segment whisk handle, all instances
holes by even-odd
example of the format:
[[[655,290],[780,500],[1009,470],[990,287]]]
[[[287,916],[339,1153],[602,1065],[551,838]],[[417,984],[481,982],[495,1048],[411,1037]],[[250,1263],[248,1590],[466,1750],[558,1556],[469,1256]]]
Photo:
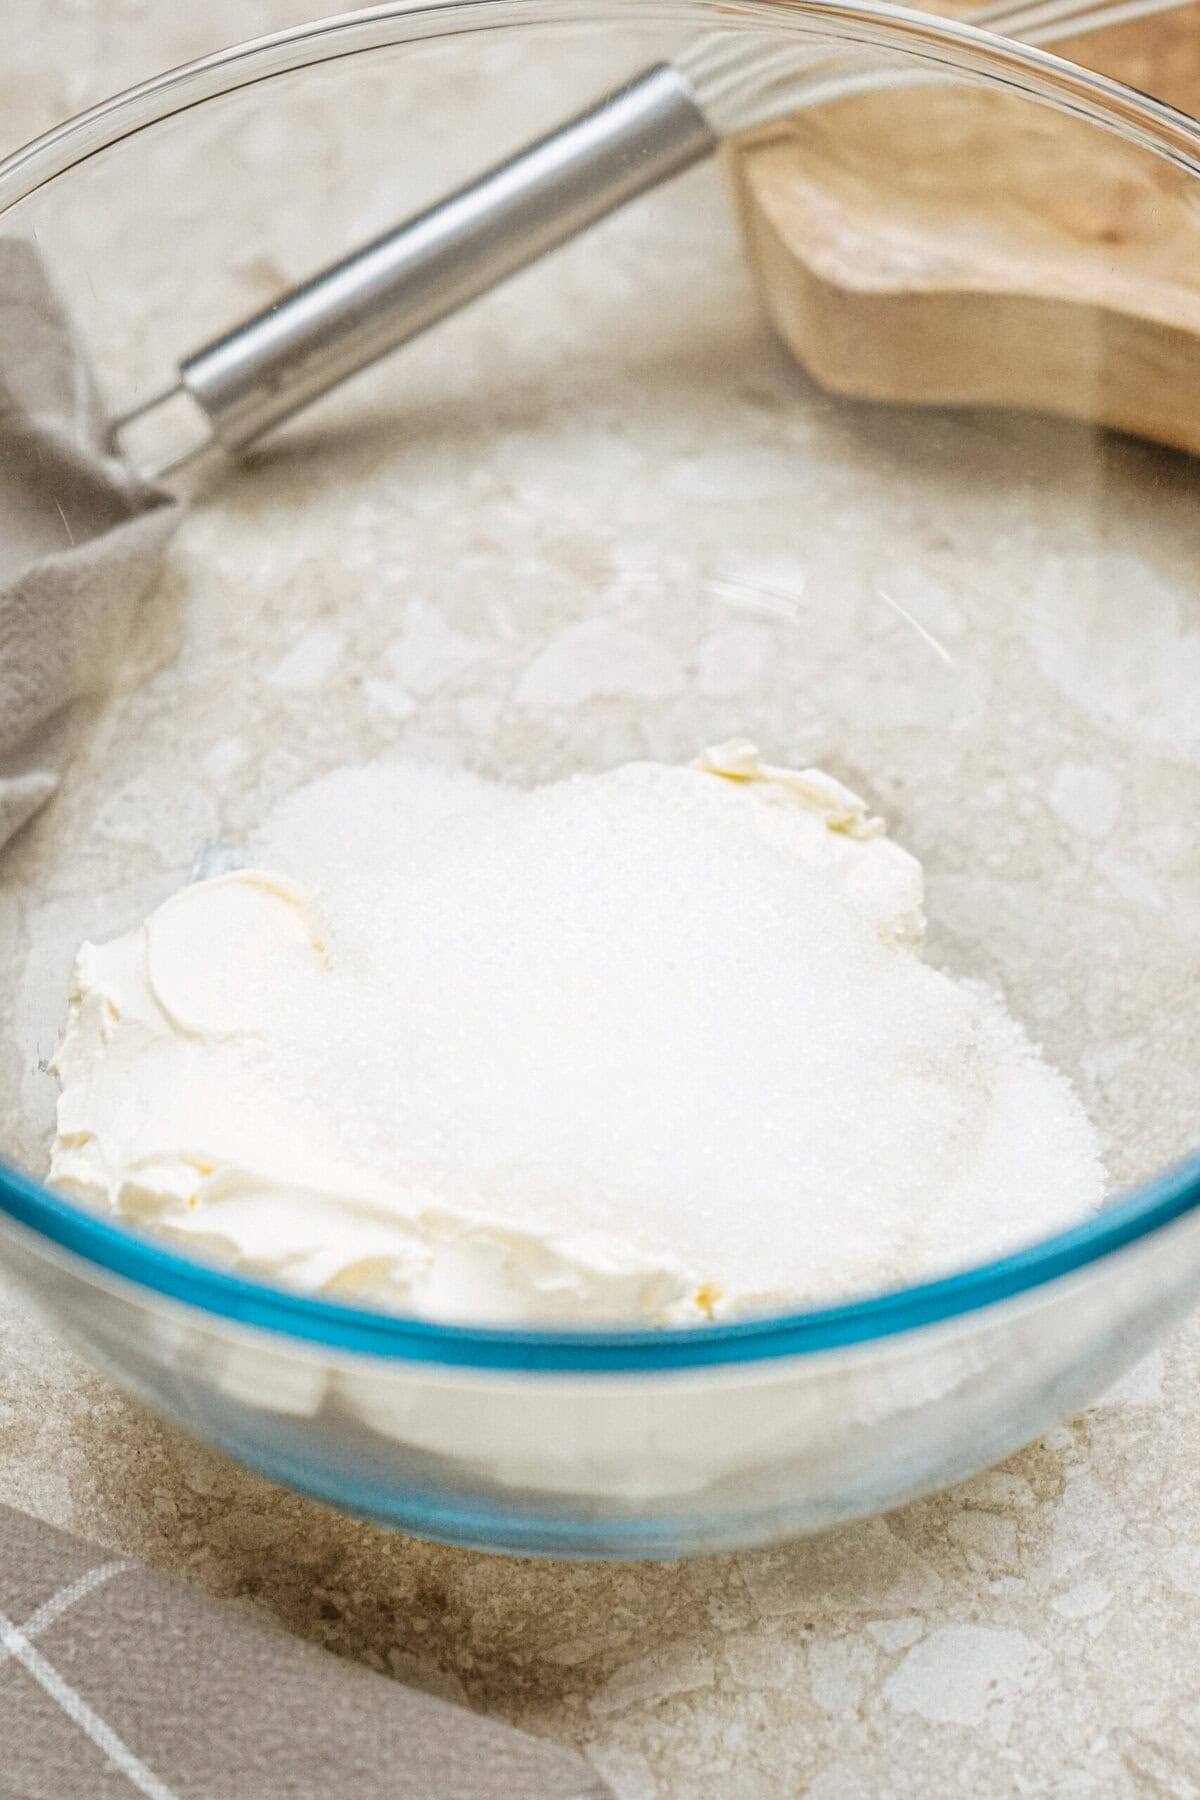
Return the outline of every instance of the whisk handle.
[[[405,342],[633,198],[712,153],[718,141],[682,73],[662,64],[434,207],[374,240],[187,358],[180,366],[180,383],[208,416],[214,436],[230,448],[245,445],[356,371]]]

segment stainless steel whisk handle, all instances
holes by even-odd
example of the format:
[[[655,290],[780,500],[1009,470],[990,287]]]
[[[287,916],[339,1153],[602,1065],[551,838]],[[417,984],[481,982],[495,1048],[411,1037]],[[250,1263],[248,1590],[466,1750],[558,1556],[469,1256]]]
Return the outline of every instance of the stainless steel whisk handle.
[[[204,411],[215,439],[228,448],[243,447],[348,376],[412,338],[638,195],[712,154],[719,142],[681,72],[667,63],[652,69],[573,120],[420,215],[381,236],[193,354],[179,366],[179,388],[115,423],[114,434],[121,443],[131,425],[182,391]]]

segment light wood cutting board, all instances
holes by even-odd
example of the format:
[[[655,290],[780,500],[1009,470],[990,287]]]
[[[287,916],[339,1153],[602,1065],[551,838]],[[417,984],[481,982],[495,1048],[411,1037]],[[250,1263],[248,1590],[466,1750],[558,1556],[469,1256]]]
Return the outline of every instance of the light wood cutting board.
[[[868,399],[937,405],[996,405],[1067,414],[1200,453],[1200,182],[1095,128],[1015,97],[965,88],[930,86],[847,99],[814,110],[733,150],[735,181],[750,252],[772,319],[799,360],[820,383],[834,392]],[[1200,106],[1200,7],[1188,9],[1061,47],[1068,54],[1190,109]]]

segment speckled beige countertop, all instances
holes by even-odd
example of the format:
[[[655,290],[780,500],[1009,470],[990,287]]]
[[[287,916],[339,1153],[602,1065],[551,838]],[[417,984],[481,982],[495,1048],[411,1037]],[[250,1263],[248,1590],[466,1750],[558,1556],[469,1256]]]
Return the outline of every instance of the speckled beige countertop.
[[[625,1800],[932,1800],[952,1795],[1200,1796],[1200,1325],[1188,1325],[1102,1402],[1006,1464],[947,1494],[816,1543],[671,1566],[559,1566],[445,1550],[354,1523],[247,1476],[151,1418],[86,1369],[7,1287],[0,1291],[0,1498],[144,1557],[395,1677],[580,1747]],[[147,0],[44,0],[9,37],[0,77],[3,135],[12,144],[90,100],[183,57],[302,17],[296,0],[214,0],[202,10]]]

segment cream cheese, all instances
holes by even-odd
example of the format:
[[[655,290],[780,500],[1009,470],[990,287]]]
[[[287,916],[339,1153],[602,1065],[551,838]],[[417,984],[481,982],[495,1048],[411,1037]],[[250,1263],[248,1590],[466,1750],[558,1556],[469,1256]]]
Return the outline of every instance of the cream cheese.
[[[253,847],[260,864],[188,886],[123,938],[81,949],[55,1070],[62,1085],[49,1179],[58,1190],[266,1278],[446,1320],[546,1323],[701,1320],[890,1284],[984,1255],[1085,1213],[1104,1189],[1091,1129],[1065,1082],[1038,1058],[996,999],[922,964],[922,871],[855,794],[822,772],[775,769],[741,741],[708,751],[689,769],[641,763],[522,794],[468,777],[395,767],[344,772],[294,797]]]

